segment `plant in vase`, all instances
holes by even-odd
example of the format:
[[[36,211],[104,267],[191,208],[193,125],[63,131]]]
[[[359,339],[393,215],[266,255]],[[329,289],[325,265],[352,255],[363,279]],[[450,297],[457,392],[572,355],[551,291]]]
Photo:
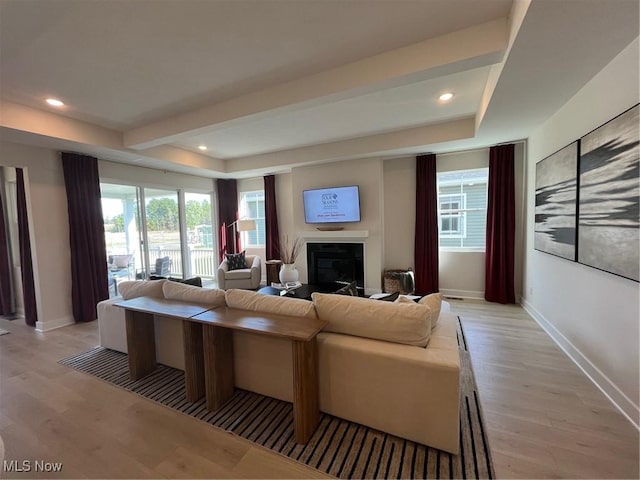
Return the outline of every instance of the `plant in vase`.
[[[295,266],[295,262],[302,248],[303,242],[301,238],[296,237],[294,241],[290,243],[288,236],[285,236],[284,240],[281,244],[280,249],[282,265],[279,274],[280,283],[283,285],[288,282],[295,282],[299,280],[299,273]]]

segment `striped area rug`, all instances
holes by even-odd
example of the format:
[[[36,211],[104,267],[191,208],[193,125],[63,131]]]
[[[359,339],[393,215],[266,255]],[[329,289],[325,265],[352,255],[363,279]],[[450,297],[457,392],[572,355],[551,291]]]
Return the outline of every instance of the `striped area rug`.
[[[290,403],[238,389],[231,400],[218,412],[208,412],[204,398],[194,403],[187,402],[185,396],[184,375],[182,371],[162,365],[151,374],[137,381],[130,380],[127,355],[100,347],[63,359],[60,363],[89,374],[207,423],[235,434],[335,477],[342,478],[495,478],[483,422],[475,381],[461,324],[458,319],[458,339],[461,357],[461,443],[459,455],[454,455],[322,413],[320,425],[309,442],[304,446],[296,444],[293,435],[292,407]]]

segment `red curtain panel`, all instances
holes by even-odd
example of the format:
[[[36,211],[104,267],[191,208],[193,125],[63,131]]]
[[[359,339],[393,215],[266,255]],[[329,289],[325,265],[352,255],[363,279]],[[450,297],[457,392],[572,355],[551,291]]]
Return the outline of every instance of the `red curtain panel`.
[[[437,204],[438,200],[437,189],[436,154],[427,154],[416,157],[416,210],[415,233],[415,289],[417,295],[424,295],[439,291],[439,264]]]
[[[277,210],[275,183],[275,175],[264,176],[265,204],[265,223],[266,245],[266,260],[280,259],[280,243]]]
[[[22,276],[23,296],[25,320],[26,324],[31,326],[35,326],[38,319],[36,301],[31,249],[30,240],[26,197],[24,179],[24,174],[22,168],[16,168],[17,209],[20,259]]]
[[[238,253],[241,247],[239,236],[236,229],[236,238],[232,239],[234,230],[231,225],[238,219],[238,208],[237,181],[234,179],[217,179],[217,185],[219,232],[219,255],[220,261],[223,261],[226,253]]]
[[[8,243],[8,232],[6,226],[2,196],[0,196],[0,315],[14,314],[12,304],[11,273],[11,264],[9,256]]]
[[[486,238],[485,275],[485,297],[487,301],[505,304],[515,302],[514,262],[515,234],[515,191],[514,168],[514,144],[490,147],[490,154]]]
[[[75,153],[63,152],[61,154],[67,199],[71,261],[72,293],[72,310],[76,322],[87,322],[97,319],[96,304],[109,297],[108,286],[108,275],[104,225],[101,202],[100,182],[97,158]]]

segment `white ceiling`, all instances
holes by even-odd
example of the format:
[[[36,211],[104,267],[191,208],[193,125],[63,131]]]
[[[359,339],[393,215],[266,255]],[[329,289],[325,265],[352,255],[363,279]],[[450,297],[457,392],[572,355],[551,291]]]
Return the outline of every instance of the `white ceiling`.
[[[248,0],[55,0],[0,0],[0,139],[83,151],[106,159],[214,177],[242,177],[283,170],[299,164],[377,155],[384,156],[475,147],[524,138],[562,105],[638,35],[638,0],[556,0],[374,0],[346,1]],[[51,95],[64,100],[67,106],[58,111],[42,103]],[[436,100],[442,91],[454,91],[455,98],[445,106]],[[201,143],[209,147],[205,154],[196,149]]]

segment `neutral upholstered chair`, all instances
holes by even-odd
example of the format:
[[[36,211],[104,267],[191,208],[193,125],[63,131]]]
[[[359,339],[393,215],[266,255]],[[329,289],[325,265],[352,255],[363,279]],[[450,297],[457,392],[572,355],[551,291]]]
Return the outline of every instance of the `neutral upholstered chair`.
[[[221,263],[218,269],[217,274],[218,287],[221,289],[229,289],[233,288],[242,289],[249,289],[254,290],[259,288],[261,279],[261,261],[259,256],[255,255],[246,255],[246,263],[245,268],[241,269],[229,270],[229,266],[226,259]]]

